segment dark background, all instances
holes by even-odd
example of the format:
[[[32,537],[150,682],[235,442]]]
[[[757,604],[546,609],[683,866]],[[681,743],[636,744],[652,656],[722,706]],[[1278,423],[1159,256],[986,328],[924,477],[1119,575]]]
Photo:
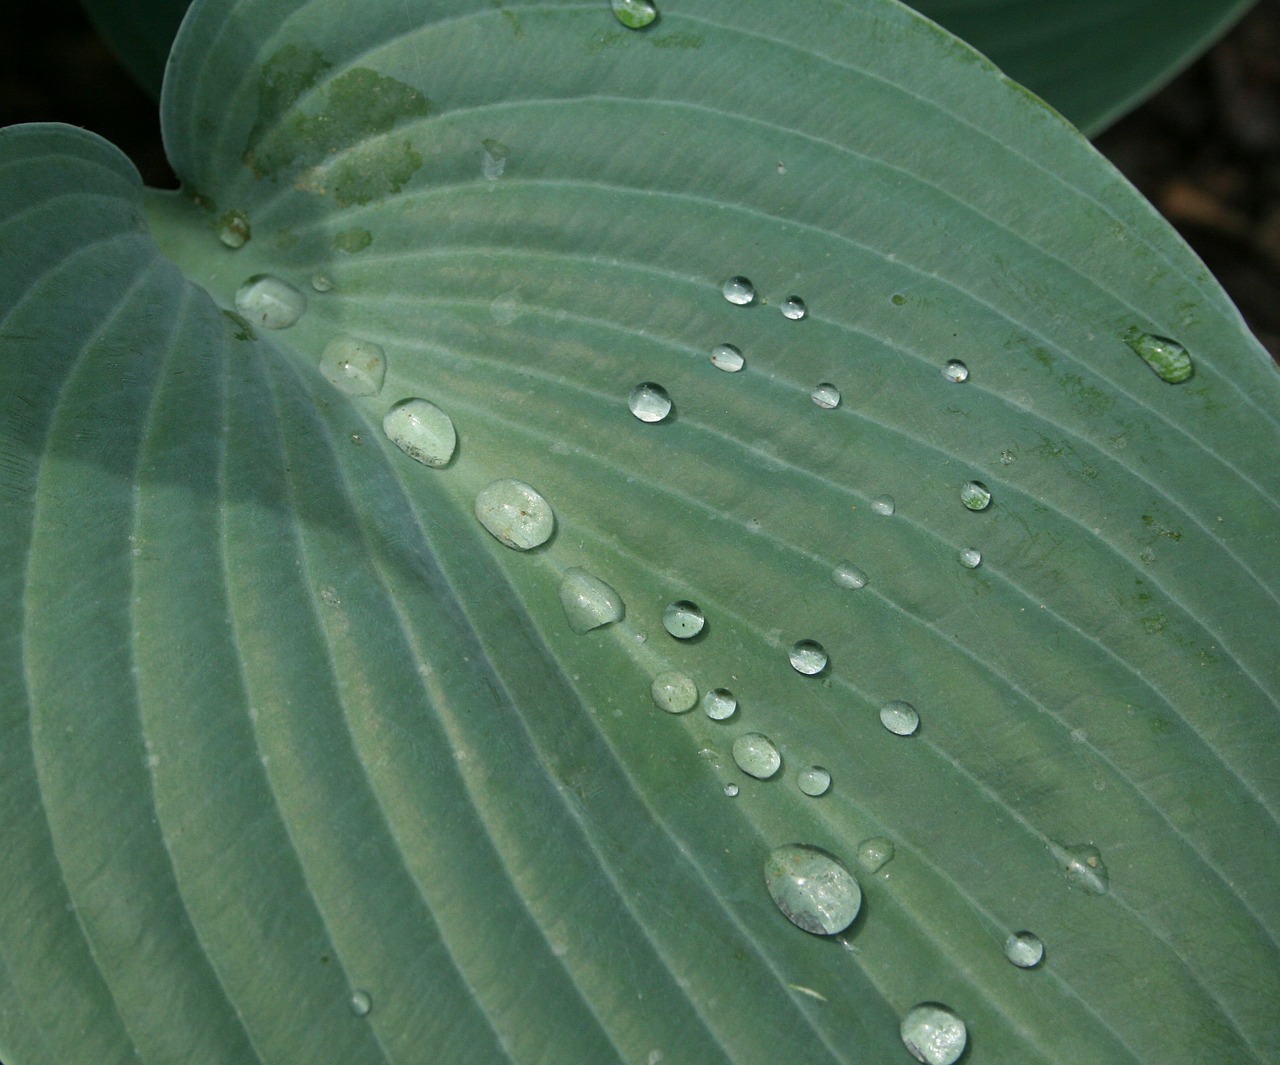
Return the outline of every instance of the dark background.
[[[1280,360],[1280,0],[1262,0],[1226,38],[1155,97],[1102,135],[1096,144],[1184,235],[1232,296],[1252,328],[1276,358]],[[156,104],[137,87],[92,29],[75,0],[51,0],[39,5],[10,0],[0,13],[0,126],[23,121],[57,120],[84,126],[114,142],[133,159],[148,184],[162,188],[177,185],[161,147]]]

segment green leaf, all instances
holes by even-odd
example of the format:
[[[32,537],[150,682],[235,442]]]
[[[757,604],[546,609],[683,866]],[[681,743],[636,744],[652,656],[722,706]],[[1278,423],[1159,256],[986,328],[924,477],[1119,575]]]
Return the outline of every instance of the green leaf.
[[[26,126],[0,135],[0,327],[6,361],[0,515],[4,687],[3,795],[9,861],[0,866],[0,1054],[9,1065],[64,1061],[909,1062],[897,1025],[917,1002],[943,1001],[969,1024],[968,1062],[1269,1062],[1277,1058],[1277,616],[1280,387],[1273,367],[1196,258],[1073,129],[953,39],[896,4],[708,0],[630,32],[601,4],[366,4],[257,2],[201,3],[183,27],[163,103],[168,149],[189,194],[147,194],[121,156],[80,130]],[[770,852],[789,843],[820,847],[855,872],[864,900],[855,922],[834,938],[795,928],[765,890]],[[504,547],[473,516],[477,495],[503,478],[531,484],[555,509],[555,535],[527,553]],[[411,459],[381,429],[390,407],[416,396],[452,418],[458,449],[441,468]],[[669,671],[738,699],[728,720],[658,710],[650,684]],[[625,617],[579,634],[560,593],[582,570],[617,590]],[[273,331],[235,292],[258,274],[287,281],[308,303],[296,325]],[[318,364],[340,336],[366,344],[344,385],[367,390],[369,343],[385,350],[386,381],[374,396],[334,388]],[[733,744],[750,732],[771,738],[783,769],[763,782],[735,767]],[[653,424],[631,416],[627,396],[642,381],[663,386],[675,413]],[[663,608],[681,599],[700,606],[706,630],[687,642],[664,631]],[[1028,928],[1047,945],[1039,968],[1010,965],[1004,939]],[[794,641],[820,641],[830,664],[808,677],[787,662]],[[888,732],[879,710],[902,699],[920,713],[915,735]],[[860,844],[882,836],[896,854],[875,873],[858,864]],[[796,773],[816,763],[832,774],[829,793],[806,796]],[[718,343],[738,345],[746,367],[726,374],[708,358]],[[749,276],[758,298],[733,306],[720,284]],[[1185,345],[1194,374],[1176,385],[1177,351],[1145,334]],[[862,589],[832,580],[842,559],[869,575]],[[993,493],[981,512],[959,501],[974,479]],[[834,409],[811,401],[820,382],[840,390]],[[779,313],[794,293],[808,317]]]

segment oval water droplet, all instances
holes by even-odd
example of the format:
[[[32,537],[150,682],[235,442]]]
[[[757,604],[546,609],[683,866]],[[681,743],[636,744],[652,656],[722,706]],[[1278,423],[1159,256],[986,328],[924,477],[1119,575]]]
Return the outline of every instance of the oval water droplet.
[[[507,145],[498,140],[486,138],[482,142],[482,175],[485,180],[496,181],[503,175],[510,151]]]
[[[1060,871],[1070,886],[1098,896],[1106,894],[1109,888],[1109,874],[1098,848],[1090,844],[1066,845],[1051,841],[1050,847]]]
[[[889,731],[897,735],[906,736],[914,734],[919,725],[920,719],[917,711],[910,703],[902,700],[895,700],[886,704],[881,708],[879,716],[884,727]]]
[[[686,600],[682,600],[669,604],[664,610],[662,620],[664,628],[676,639],[690,639],[700,634],[704,629],[706,622],[705,616],[696,604]]]
[[[653,23],[658,16],[658,12],[651,0],[611,0],[612,11],[620,23],[629,29],[641,29]]]
[[[322,293],[332,291],[335,286],[331,278],[324,274],[318,273],[312,276],[311,281],[312,288],[317,292]]]
[[[673,671],[660,674],[651,682],[651,694],[654,702],[660,709],[673,714],[680,714],[689,711],[698,701],[698,690],[692,679],[683,673]]]
[[[925,1065],[951,1065],[958,1060],[964,1051],[967,1039],[966,1025],[953,1011],[941,1003],[927,1002],[913,1007],[902,1020],[900,1029],[902,1041],[910,1053]]]
[[[234,300],[238,311],[253,324],[272,329],[285,329],[295,324],[306,310],[307,302],[304,294],[287,282],[270,275],[256,275],[251,277],[237,290]]]
[[[629,396],[628,403],[630,411],[638,420],[648,423],[662,422],[672,411],[672,402],[667,392],[662,386],[652,382],[644,382],[634,387]]]
[[[884,494],[875,498],[871,503],[872,510],[876,513],[882,516],[891,516],[895,513],[896,505],[894,498],[890,495]]]
[[[990,505],[992,498],[991,492],[983,482],[977,481],[969,481],[962,486],[960,492],[960,500],[966,508],[972,511],[983,511]]]
[[[724,688],[716,688],[707,692],[703,699],[703,706],[706,716],[713,720],[721,721],[729,719],[737,710],[737,701],[732,692]]]
[[[820,674],[828,664],[828,656],[821,644],[815,641],[806,639],[798,641],[793,644],[789,652],[789,660],[792,667],[796,672],[809,676]]]
[[[547,542],[554,530],[554,515],[549,504],[535,489],[523,482],[512,479],[502,479],[492,483],[478,494],[474,507],[476,517],[491,535],[507,546],[519,550],[529,550]]]
[[[456,448],[457,440],[456,430],[449,416],[429,401],[419,398],[409,398],[399,402],[388,411],[383,420],[384,431],[389,439],[409,457],[425,465],[436,468],[448,466]]]
[[[382,389],[386,371],[385,353],[381,346],[375,343],[344,335],[340,335],[331,340],[323,350],[320,361],[320,372],[333,386],[348,394],[362,396],[375,395]]]
[[[1160,378],[1169,383],[1181,383],[1193,376],[1194,368],[1190,353],[1183,345],[1174,340],[1139,331],[1135,328],[1130,330],[1125,339],[1130,348],[1135,351]]]
[[[610,585],[581,568],[573,567],[566,570],[559,587],[559,598],[571,629],[576,633],[581,634],[621,620],[624,615],[624,605],[620,596]]]
[[[739,793],[739,786],[735,783],[726,783],[723,788],[724,794],[728,797],[736,797]]]
[[[815,386],[811,393],[811,400],[818,407],[824,409],[835,409],[841,403],[841,395],[839,389],[831,383],[823,382]]]
[[[251,236],[251,230],[249,218],[243,210],[234,208],[224,212],[217,220],[217,232],[219,240],[227,247],[233,249],[238,249],[244,246],[249,240]]]
[[[869,580],[868,575],[861,569],[849,562],[843,561],[835,566],[832,572],[832,579],[838,586],[850,589],[860,589],[866,586]]]
[[[1033,968],[1039,965],[1044,955],[1044,947],[1042,941],[1034,933],[1027,931],[1019,931],[1009,935],[1004,946],[1004,952],[1007,959],[1016,966],[1023,968]]]
[[[823,766],[813,765],[803,769],[797,774],[796,783],[799,790],[806,795],[813,797],[823,796],[830,788],[832,780],[831,775]]]
[[[349,1006],[353,1014],[358,1017],[365,1017],[372,1011],[372,999],[368,992],[358,989],[352,992],[349,1001]]]
[[[958,559],[961,565],[970,569],[974,569],[981,565],[982,556],[979,550],[969,547],[961,550],[958,555]]]
[[[963,361],[953,359],[946,362],[943,368],[942,373],[943,377],[948,381],[952,383],[962,383],[967,381],[969,377],[969,371],[967,366]]]
[[[894,858],[896,849],[892,841],[884,837],[873,837],[863,841],[859,846],[857,853],[857,859],[862,868],[871,873],[877,872]]]
[[[728,302],[740,306],[750,305],[755,300],[755,290],[751,280],[741,276],[733,276],[724,282],[722,289],[723,296]]]
[[[800,297],[792,295],[786,298],[780,306],[781,312],[787,319],[794,320],[799,320],[804,319],[807,315],[807,309],[805,303]]]
[[[745,361],[740,350],[732,344],[724,343],[713,348],[710,356],[712,364],[720,370],[731,373],[736,373],[743,369]]]
[[[776,747],[768,737],[760,733],[753,732],[743,734],[735,739],[732,750],[734,760],[741,770],[751,776],[761,780],[768,779],[777,773],[781,765],[781,757]]]
[[[838,858],[823,849],[808,844],[788,844],[772,850],[765,864],[764,873],[767,890],[783,915],[799,928],[816,935],[836,935],[850,926],[861,908],[862,892],[857,880]]]

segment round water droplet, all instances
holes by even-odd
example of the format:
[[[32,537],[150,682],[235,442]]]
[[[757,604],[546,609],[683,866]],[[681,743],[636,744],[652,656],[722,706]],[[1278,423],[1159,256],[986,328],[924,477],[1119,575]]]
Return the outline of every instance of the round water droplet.
[[[776,747],[768,737],[760,733],[753,732],[743,734],[735,739],[732,750],[734,760],[741,770],[751,776],[763,780],[772,777],[781,767],[781,757]]]
[[[791,320],[801,320],[807,316],[807,309],[803,300],[799,297],[794,295],[786,298],[780,306],[783,316]]]
[[[411,398],[397,403],[388,411],[383,420],[384,431],[390,440],[409,457],[427,466],[442,468],[448,464],[456,450],[457,438],[453,423],[447,414],[425,399]]]
[[[745,361],[740,350],[734,345],[725,343],[718,345],[712,349],[710,358],[713,365],[726,372],[735,373],[743,369]]]
[[[323,293],[331,291],[335,287],[331,278],[324,274],[318,273],[312,276],[311,283],[312,287],[315,291]]]
[[[366,991],[360,990],[356,990],[350,995],[349,1004],[352,1013],[358,1017],[365,1017],[372,1011],[372,1000],[370,995]]]
[[[283,329],[294,325],[306,310],[306,298],[298,289],[281,279],[268,275],[256,275],[251,277],[237,290],[234,300],[238,311],[253,324],[272,329]]]
[[[917,730],[920,721],[918,713],[914,707],[908,702],[900,700],[894,700],[884,705],[880,711],[880,720],[885,728],[896,735],[905,736],[911,735]]]
[[[551,507],[537,491],[527,484],[513,479],[502,479],[492,483],[478,494],[474,507],[476,516],[487,531],[506,546],[519,550],[529,550],[547,542],[554,530],[554,517]]]
[[[248,242],[251,236],[251,229],[248,216],[243,210],[234,208],[222,213],[217,222],[217,233],[220,241],[227,247],[233,249],[238,249]]]
[[[691,639],[703,631],[706,623],[705,616],[697,605],[687,600],[681,600],[668,605],[664,611],[662,619],[664,627],[674,637],[681,639]]]
[[[901,1021],[901,1037],[905,1046],[914,1057],[925,1065],[953,1065],[964,1051],[967,1039],[966,1025],[951,1009],[939,1003],[926,1002],[913,1007]]]
[[[716,688],[706,693],[703,699],[703,707],[707,717],[713,720],[721,721],[729,719],[737,710],[737,701],[732,692],[724,688]]]
[[[751,280],[741,276],[734,276],[725,281],[722,287],[723,296],[728,302],[740,306],[750,305],[755,300],[755,290]]]
[[[1051,840],[1050,847],[1061,873],[1071,887],[1083,890],[1087,893],[1100,896],[1106,894],[1109,888],[1109,874],[1098,847],[1088,844],[1067,846]]]
[[[990,505],[992,497],[990,492],[986,485],[979,481],[969,481],[962,486],[960,492],[960,500],[966,508],[973,511],[983,511]]]
[[[1042,941],[1034,933],[1027,931],[1019,931],[1009,935],[1004,946],[1004,954],[1010,962],[1021,968],[1035,968],[1044,957],[1044,947]]]
[[[559,598],[571,629],[576,633],[581,634],[621,620],[624,615],[624,604],[617,592],[604,581],[578,567],[572,567],[565,572],[559,587]]]
[[[787,844],[772,851],[765,863],[764,873],[767,890],[784,916],[799,928],[816,935],[835,935],[848,928],[861,908],[862,892],[852,873],[833,855],[817,847],[803,844]]]
[[[698,701],[698,690],[691,678],[680,672],[664,672],[653,679],[651,686],[651,694],[654,702],[660,709],[673,714],[680,714],[689,711]]]
[[[891,516],[895,513],[896,507],[895,501],[891,495],[886,494],[877,497],[871,502],[871,506],[874,512],[883,516]]]
[[[1016,461],[1016,456],[1011,450],[1002,450],[1000,457],[1001,464],[1007,466]]]
[[[611,6],[615,16],[621,24],[630,29],[641,29],[653,23],[658,16],[658,12],[651,0],[611,0]]]
[[[871,873],[877,872],[894,858],[896,849],[892,841],[884,837],[873,837],[863,841],[859,846],[857,853],[857,859],[862,868]]]
[[[858,567],[847,561],[842,561],[833,568],[832,579],[838,586],[850,589],[860,589],[866,586],[869,579],[867,574]]]
[[[377,394],[383,386],[386,370],[385,354],[381,346],[375,343],[340,334],[329,342],[322,352],[320,363],[321,373],[332,385],[347,394],[365,396]]]
[[[1125,341],[1148,365],[1160,378],[1168,383],[1181,383],[1193,376],[1194,369],[1190,353],[1183,345],[1174,340],[1131,329]]]
[[[959,360],[950,360],[945,363],[942,372],[943,377],[948,381],[954,383],[962,383],[968,380],[969,376],[969,370],[965,363]]]
[[[800,640],[793,644],[789,652],[789,660],[792,667],[799,673],[809,676],[820,674],[828,664],[828,656],[821,644],[812,640]]]
[[[672,403],[668,394],[662,386],[652,382],[645,382],[636,386],[629,395],[628,403],[630,411],[638,420],[648,423],[659,423],[668,416],[672,409]]]
[[[824,382],[819,384],[812,389],[811,398],[813,403],[821,409],[835,409],[841,403],[841,395],[838,389],[832,384]]]
[[[724,794],[728,797],[736,797],[739,793],[739,786],[735,783],[726,783],[723,788]]]
[[[978,567],[982,561],[982,555],[977,549],[970,547],[962,549],[959,553],[958,559],[961,564],[967,568],[974,569]]]
[[[510,151],[507,145],[498,140],[485,138],[482,142],[482,175],[485,180],[496,181],[503,175]]]
[[[798,789],[806,795],[813,797],[824,795],[830,788],[832,779],[828,770],[821,766],[814,765],[802,769],[797,775],[796,781]]]

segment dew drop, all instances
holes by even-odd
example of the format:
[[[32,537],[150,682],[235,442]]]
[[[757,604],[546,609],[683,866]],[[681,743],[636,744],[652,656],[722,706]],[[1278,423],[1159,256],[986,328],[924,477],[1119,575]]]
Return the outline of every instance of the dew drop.
[[[712,364],[720,370],[731,373],[736,373],[743,369],[745,361],[740,350],[732,344],[724,343],[713,348],[710,356]]]
[[[702,701],[704,711],[707,717],[713,720],[722,721],[732,717],[737,708],[737,701],[732,692],[724,688],[715,688],[706,693]]]
[[[233,249],[238,249],[244,246],[249,240],[251,236],[251,229],[248,216],[242,209],[234,208],[224,212],[217,220],[217,234],[220,241],[227,247]]]
[[[306,310],[306,297],[296,288],[281,279],[268,275],[256,275],[251,277],[237,290],[234,300],[238,311],[253,324],[272,329],[285,329],[295,324]]]
[[[876,497],[871,503],[872,510],[876,513],[883,516],[891,516],[895,513],[896,507],[895,501],[891,495],[886,494]]]
[[[823,796],[830,788],[832,780],[831,775],[823,766],[813,765],[803,769],[797,774],[796,783],[799,790],[806,795],[813,797]]]
[[[576,633],[581,634],[621,620],[624,615],[624,605],[620,596],[610,585],[581,568],[573,567],[566,570],[559,587],[559,598],[571,629]]]
[[[793,644],[789,652],[789,660],[792,667],[799,673],[809,676],[820,674],[828,665],[828,656],[821,644],[812,640],[800,640]]]
[[[1183,382],[1193,376],[1194,368],[1190,354],[1183,345],[1174,340],[1131,329],[1125,339],[1130,348],[1135,351],[1162,380],[1174,384]]]
[[[969,569],[974,569],[981,565],[982,559],[981,553],[976,548],[968,547],[960,551],[958,557],[960,564]]]
[[[872,837],[862,842],[859,846],[857,852],[857,859],[862,868],[871,873],[877,872],[894,858],[896,849],[892,841],[884,837]]]
[[[368,992],[361,990],[356,990],[352,992],[349,1001],[349,1006],[353,1014],[357,1017],[365,1017],[372,1011],[372,999]]]
[[[735,783],[726,783],[723,789],[725,795],[730,798],[735,797],[739,794],[739,786]]]
[[[653,679],[651,686],[651,694],[654,702],[660,709],[673,714],[682,714],[693,708],[698,699],[698,690],[692,679],[680,672],[664,672]]]
[[[764,873],[767,890],[783,915],[799,928],[816,935],[836,935],[851,925],[861,908],[862,892],[857,880],[838,858],[816,846],[801,844],[787,844],[772,851],[765,863]]]
[[[662,422],[672,411],[672,402],[667,392],[662,386],[652,382],[644,382],[634,387],[629,396],[628,403],[630,411],[638,420],[648,423]]]
[[[476,517],[491,534],[506,546],[519,550],[529,550],[547,542],[554,530],[554,515],[550,506],[538,492],[526,483],[512,479],[502,479],[492,483],[478,494],[474,507]]]
[[[483,150],[481,166],[483,179],[490,181],[496,181],[503,175],[510,151],[508,147],[500,141],[487,138],[482,141]]]
[[[985,484],[979,481],[969,481],[962,486],[960,492],[960,500],[966,508],[972,511],[983,511],[991,504],[992,494]]]
[[[386,370],[385,353],[381,346],[375,343],[344,335],[340,335],[331,340],[323,350],[320,361],[320,372],[333,386],[348,394],[360,396],[376,395],[383,386]]]
[[[1109,874],[1098,847],[1089,844],[1067,846],[1051,840],[1050,847],[1060,871],[1070,886],[1098,896],[1106,894],[1109,888]]]
[[[755,300],[755,290],[751,280],[741,276],[734,276],[725,281],[722,287],[722,292],[726,301],[739,306],[748,306]]]
[[[794,320],[799,320],[804,319],[807,315],[807,309],[805,303],[800,297],[792,295],[786,298],[780,306],[781,312],[787,319]]]
[[[335,286],[333,280],[326,275],[321,273],[317,273],[311,277],[311,285],[314,290],[321,293],[332,291]]]
[[[824,382],[815,386],[811,393],[812,402],[821,409],[835,409],[841,403],[841,395],[838,389],[832,384]]]
[[[858,567],[847,561],[842,561],[835,566],[832,572],[832,580],[840,587],[857,590],[865,587],[869,579],[867,574]]]
[[[948,360],[943,367],[942,374],[945,379],[952,383],[962,383],[967,381],[969,377],[969,371],[967,365],[963,362],[959,360]]]
[[[611,0],[612,11],[620,23],[629,29],[641,29],[653,23],[658,16],[658,12],[651,0]]]
[[[348,254],[355,254],[368,248],[374,239],[369,230],[359,227],[354,227],[335,233],[332,241],[334,248]]]
[[[436,468],[444,468],[450,461],[456,448],[457,437],[453,422],[447,414],[425,399],[409,398],[399,402],[388,411],[383,420],[384,431],[389,439],[409,457],[425,465]]]
[[[776,747],[768,737],[761,733],[751,732],[739,736],[735,739],[732,750],[734,761],[742,771],[753,777],[763,780],[772,777],[781,767],[781,757]]]
[[[888,731],[900,736],[908,736],[914,734],[920,723],[918,712],[908,701],[896,700],[886,704],[881,708],[879,716],[883,725]]]
[[[951,1009],[939,1003],[927,1002],[913,1007],[902,1020],[900,1030],[903,1043],[914,1057],[925,1065],[951,1065],[958,1060],[964,1051],[967,1039],[966,1025]]]
[[[1044,947],[1042,941],[1034,933],[1027,931],[1019,931],[1009,935],[1004,946],[1005,957],[1013,964],[1021,968],[1033,968],[1039,965],[1044,955]]]
[[[1016,460],[1016,455],[1011,451],[1006,449],[1001,452],[1000,459],[1001,464],[1005,466],[1013,464]]]
[[[697,605],[687,600],[680,600],[667,606],[663,613],[662,620],[664,628],[675,638],[685,640],[693,638],[702,632],[706,623],[705,616]]]

